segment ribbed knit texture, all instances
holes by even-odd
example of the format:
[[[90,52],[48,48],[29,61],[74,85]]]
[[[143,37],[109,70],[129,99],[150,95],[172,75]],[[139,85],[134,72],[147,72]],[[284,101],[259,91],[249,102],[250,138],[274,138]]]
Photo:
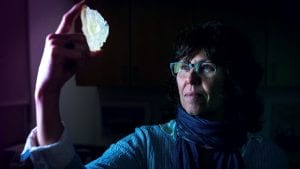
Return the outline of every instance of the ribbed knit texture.
[[[175,138],[176,132],[174,129],[177,123],[173,120],[168,123],[163,125],[145,126],[136,129],[134,133],[129,135],[123,139],[112,145],[110,147],[102,156],[85,166],[89,169],[99,169],[104,168],[111,169],[115,168],[134,169],[172,169],[172,154],[173,146],[175,143]],[[280,149],[275,145],[265,140],[261,137],[254,137],[252,136],[245,145],[242,150],[242,153],[246,169],[287,169],[287,159]],[[75,157],[70,164],[76,163],[77,159]]]

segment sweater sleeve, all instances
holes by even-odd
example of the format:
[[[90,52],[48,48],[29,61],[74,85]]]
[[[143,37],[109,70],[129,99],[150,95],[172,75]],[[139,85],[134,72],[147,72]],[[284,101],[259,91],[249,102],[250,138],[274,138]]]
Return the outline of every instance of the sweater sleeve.
[[[91,169],[97,169],[101,168],[106,169],[117,169],[115,168],[122,169],[132,169],[147,168],[146,165],[147,165],[146,158],[146,136],[144,132],[141,128],[137,128],[134,133],[133,133],[122,139],[116,143],[111,145],[103,154],[102,156],[86,165],[86,168]]]
[[[30,157],[32,161],[35,168],[38,169],[63,169],[68,168],[67,165],[72,165],[74,169],[77,168],[83,168],[80,162],[80,159],[76,157],[75,150],[69,136],[68,135],[66,129],[64,129],[63,133],[58,142],[51,144],[43,146],[38,146],[37,141],[37,133],[36,128],[34,128],[29,135],[26,141],[26,143],[22,153],[21,154],[21,160],[25,160]]]
[[[21,154],[21,158],[25,160],[30,157],[36,169],[81,169],[85,168],[90,169],[116,169],[114,168],[122,169],[122,168],[126,169],[130,168],[131,169],[146,168],[147,163],[146,160],[146,140],[147,142],[145,131],[141,128],[137,128],[134,133],[127,136],[116,143],[111,145],[103,154],[102,156],[91,162],[85,166],[83,166],[77,154],[76,156],[75,150],[65,129],[59,141],[55,143],[49,145],[43,146],[38,146],[36,139],[36,128],[31,131],[31,132],[27,139],[26,144],[22,153]]]

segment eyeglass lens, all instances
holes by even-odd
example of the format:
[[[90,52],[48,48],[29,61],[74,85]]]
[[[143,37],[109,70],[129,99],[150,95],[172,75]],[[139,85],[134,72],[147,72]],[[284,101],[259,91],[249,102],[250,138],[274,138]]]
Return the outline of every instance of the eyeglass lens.
[[[185,77],[188,76],[189,72],[193,69],[196,73],[204,77],[211,77],[215,74],[216,70],[216,68],[215,64],[208,62],[198,62],[194,64],[189,64],[182,62],[180,62],[170,63],[172,74],[176,76],[177,74],[181,77]]]

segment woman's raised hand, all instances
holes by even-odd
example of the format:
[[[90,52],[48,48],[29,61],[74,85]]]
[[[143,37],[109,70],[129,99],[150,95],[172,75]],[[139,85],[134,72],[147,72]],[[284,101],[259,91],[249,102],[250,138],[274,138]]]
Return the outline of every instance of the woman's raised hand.
[[[36,98],[41,94],[48,93],[59,93],[64,83],[72,77],[76,71],[79,65],[83,63],[89,53],[89,49],[85,38],[83,34],[75,32],[75,21],[80,15],[81,10],[84,4],[84,1],[81,2],[73,6],[68,12],[64,14],[58,28],[54,34],[49,34],[46,39],[43,55],[40,63],[36,85]]]
[[[85,2],[83,1],[73,6],[64,16],[56,32],[47,36],[43,54],[39,68],[35,92],[36,117],[37,121],[37,141],[38,145],[47,145],[56,142],[60,137],[64,129],[61,120],[59,109],[59,101],[60,91],[65,82],[73,76],[79,66],[87,57],[89,50],[86,40],[83,34],[74,32],[75,21],[78,17]]]

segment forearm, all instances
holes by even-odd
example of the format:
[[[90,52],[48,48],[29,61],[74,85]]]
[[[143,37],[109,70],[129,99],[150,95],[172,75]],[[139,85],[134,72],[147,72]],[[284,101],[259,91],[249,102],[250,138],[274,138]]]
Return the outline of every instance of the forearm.
[[[83,59],[86,58],[86,54],[89,49],[83,34],[74,32],[73,29],[77,18],[80,14],[82,6],[84,5],[85,1],[81,1],[75,5],[65,14],[55,34],[49,34],[46,39],[43,54],[38,72],[35,95],[37,125],[37,138],[39,146],[50,144],[58,140],[63,130],[59,110],[59,102],[60,90],[66,82],[73,76]],[[66,47],[66,43],[72,43],[73,47],[71,48]]]
[[[59,100],[60,92],[46,92],[39,90],[38,90],[35,97],[36,110],[37,130],[37,140],[39,145],[41,146],[50,144],[56,142],[60,137],[63,131],[63,126],[61,122],[61,119],[59,109]]]
[[[65,128],[61,136],[58,141],[52,144],[47,145],[43,146],[39,146],[37,143],[37,128],[34,128],[30,133],[28,137],[27,138],[25,146],[21,155],[21,160],[23,161],[30,157],[33,163],[34,167],[34,168],[39,169],[65,169],[69,168],[71,169],[80,168],[82,165],[80,160],[75,154],[75,150],[74,148],[71,140],[66,129]],[[71,167],[66,167],[69,166]]]

